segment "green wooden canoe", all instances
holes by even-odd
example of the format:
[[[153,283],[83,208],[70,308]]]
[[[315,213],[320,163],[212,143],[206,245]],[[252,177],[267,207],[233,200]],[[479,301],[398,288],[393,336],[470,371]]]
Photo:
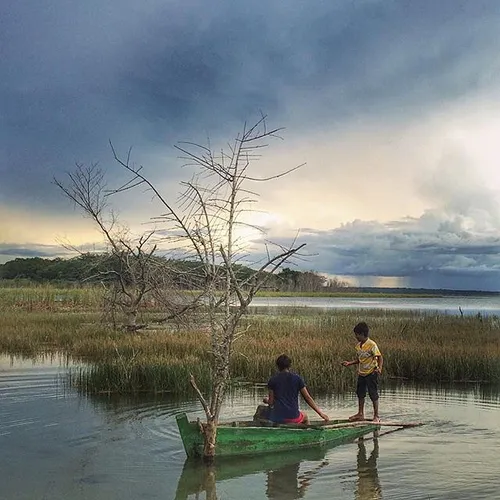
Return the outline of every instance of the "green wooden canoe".
[[[217,430],[216,450],[215,455],[219,457],[253,455],[272,452],[298,449],[321,445],[332,445],[345,443],[379,429],[380,425],[369,422],[359,422],[353,423],[346,420],[335,420],[327,423],[319,422],[312,422],[308,425],[293,424],[266,426],[257,425],[252,421],[246,421],[219,423]],[[203,436],[197,421],[189,421],[185,413],[176,417],[181,438],[188,457],[202,456],[203,450]]]

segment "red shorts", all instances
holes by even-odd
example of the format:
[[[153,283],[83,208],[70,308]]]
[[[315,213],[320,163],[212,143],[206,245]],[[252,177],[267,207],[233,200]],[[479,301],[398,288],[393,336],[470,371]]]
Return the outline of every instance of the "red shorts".
[[[305,414],[303,412],[299,412],[299,416],[297,418],[293,419],[286,419],[282,422],[287,423],[302,423],[305,418]]]

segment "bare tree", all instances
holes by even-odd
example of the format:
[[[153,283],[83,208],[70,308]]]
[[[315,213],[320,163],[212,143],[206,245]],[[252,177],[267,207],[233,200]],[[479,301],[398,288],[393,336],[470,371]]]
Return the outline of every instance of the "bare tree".
[[[264,178],[250,176],[249,168],[260,156],[260,151],[267,146],[267,140],[277,136],[279,129],[268,130],[264,116],[251,127],[244,126],[242,131],[226,149],[217,154],[212,147],[193,143],[183,143],[177,147],[188,165],[196,167],[191,181],[183,183],[184,189],[177,207],[173,206],[144,174],[142,167],[130,163],[130,150],[125,160],[121,158],[111,144],[116,161],[131,174],[130,180],[114,192],[122,192],[138,186],[146,186],[160,202],[164,212],[155,220],[165,224],[165,243],[175,249],[178,255],[198,262],[203,284],[203,296],[208,318],[211,346],[212,388],[207,400],[199,390],[193,377],[191,381],[205,412],[206,422],[201,424],[204,434],[204,456],[208,461],[214,457],[218,421],[224,396],[230,380],[230,361],[234,342],[243,332],[239,330],[240,321],[256,293],[264,286],[278,269],[304,246],[294,243],[288,247],[266,244],[265,256],[250,277],[241,280],[237,271],[240,263],[247,255],[249,243],[242,233],[244,229],[260,230],[245,219],[257,197],[256,193],[248,189],[248,184],[276,180],[301,166]]]
[[[311,271],[307,271],[300,273],[298,281],[298,288],[300,291],[311,292],[316,292],[324,290],[324,285],[327,279],[323,276]]]
[[[349,286],[349,283],[337,277],[332,277],[327,280],[326,290],[331,291],[336,291],[345,288]]]
[[[104,173],[97,164],[86,165],[77,163],[74,172],[67,172],[67,184],[55,178],[54,182],[69,199],[88,217],[96,224],[105,241],[107,252],[101,254],[94,269],[89,271],[88,279],[98,280],[105,288],[106,305],[105,310],[111,313],[114,322],[116,310],[122,311],[126,319],[124,327],[132,332],[146,326],[137,324],[139,308],[154,291],[157,297],[168,273],[164,261],[155,257],[157,246],[153,240],[154,231],[145,232],[136,238],[132,237],[129,231],[118,223],[117,218],[107,204],[107,188]],[[76,247],[71,248],[78,251]]]

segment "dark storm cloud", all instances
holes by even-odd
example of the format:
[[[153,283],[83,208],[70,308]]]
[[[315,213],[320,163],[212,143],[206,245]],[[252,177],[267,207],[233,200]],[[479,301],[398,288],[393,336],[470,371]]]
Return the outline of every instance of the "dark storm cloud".
[[[71,252],[64,249],[63,247],[56,245],[26,244],[28,245],[5,244],[0,243],[0,261],[5,260],[10,260],[17,257],[29,258],[30,257],[45,257],[43,258],[61,257],[65,255],[71,255]],[[1,256],[5,257],[3,260]]]
[[[331,274],[362,277],[371,276],[405,277],[409,286],[417,287],[452,288],[467,288],[500,290],[500,240],[499,233],[486,232],[480,233],[462,228],[457,230],[439,231],[428,228],[427,221],[423,217],[418,219],[407,219],[388,223],[355,221],[329,231],[304,230],[303,239],[308,241],[308,248],[311,253],[317,253],[317,257],[310,259],[309,266],[312,262],[315,268]],[[440,220],[447,217],[441,212],[436,212],[431,215]],[[458,221],[454,228],[461,225]]]
[[[199,139],[208,131],[212,135],[224,134],[261,109],[272,116],[273,120],[290,128],[306,129],[354,118],[360,113],[403,113],[415,108],[426,108],[441,100],[454,99],[473,89],[477,91],[492,86],[498,66],[496,42],[498,34],[500,5],[496,2],[420,1],[249,2],[225,1],[210,3],[201,1],[167,2],[158,0],[69,2],[60,0],[17,2],[10,0],[0,5],[0,105],[0,202],[49,208],[61,203],[49,183],[51,176],[71,167],[74,161],[110,160],[107,139],[112,138],[120,149],[136,144],[138,158],[171,155],[170,146],[179,139]],[[168,177],[172,168],[158,163],[150,166]]]
[[[0,243],[0,264],[18,258],[29,258],[34,257],[51,258],[62,257],[60,258],[70,257],[74,257],[81,253],[91,252],[90,253],[102,252],[106,250],[105,246],[101,244],[96,244],[80,245],[74,249],[60,245],[50,245],[34,243],[26,243],[22,244],[10,243]]]

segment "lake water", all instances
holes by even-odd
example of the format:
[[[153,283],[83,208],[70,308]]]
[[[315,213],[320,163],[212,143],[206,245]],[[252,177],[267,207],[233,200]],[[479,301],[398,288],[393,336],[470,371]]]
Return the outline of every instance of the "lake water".
[[[220,463],[208,475],[206,469],[186,460],[175,422],[175,414],[185,411],[193,418],[202,415],[199,404],[193,399],[174,400],[167,397],[133,399],[87,398],[66,387],[64,381],[67,368],[62,360],[55,358],[36,363],[0,356],[0,500],[118,499],[278,499],[282,500],[315,499],[377,500],[382,499],[500,499],[500,479],[498,457],[500,446],[500,388],[462,387],[418,387],[403,385],[382,388],[381,412],[383,419],[426,422],[424,426],[392,433],[333,448],[304,450],[298,454],[289,453]],[[227,398],[223,414],[228,419],[249,417],[264,393],[262,388],[246,388],[234,392]],[[315,398],[332,417],[346,417],[354,411],[356,402],[352,395],[340,398],[330,395]],[[209,495],[202,489],[210,485]]]
[[[500,296],[455,296],[450,297],[408,298],[370,297],[355,298],[331,297],[280,297],[272,298],[258,297],[253,299],[252,306],[265,307],[312,307],[328,309],[376,309],[399,310],[434,311],[452,314],[460,314],[461,307],[463,314],[480,314],[500,315]]]

